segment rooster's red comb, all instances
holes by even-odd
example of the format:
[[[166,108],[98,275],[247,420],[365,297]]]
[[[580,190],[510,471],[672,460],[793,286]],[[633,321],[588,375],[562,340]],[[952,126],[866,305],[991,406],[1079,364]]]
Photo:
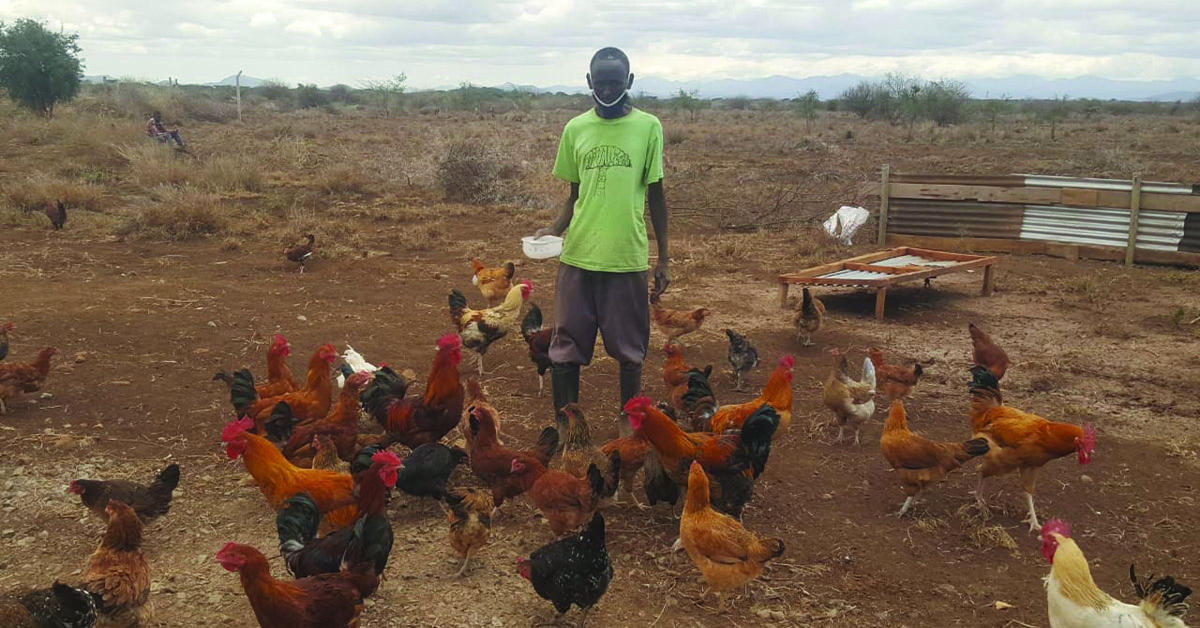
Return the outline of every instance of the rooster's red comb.
[[[781,357],[778,363],[778,366],[783,368],[790,369],[794,368],[795,360],[793,356],[789,354]]]
[[[372,457],[372,463],[380,463],[386,466],[394,468],[401,466],[401,459],[393,452],[389,450],[383,450],[375,453]]]
[[[437,341],[437,348],[440,350],[452,349],[461,347],[461,341],[459,337],[456,333],[451,333],[443,336]]]
[[[643,396],[639,396],[631,399],[627,402],[624,408],[625,412],[641,412],[653,406],[653,402],[649,397]]]
[[[1060,519],[1052,519],[1043,524],[1041,534],[1044,540],[1050,538],[1050,534],[1055,533],[1066,538],[1070,538],[1071,532],[1071,525]]]
[[[1086,449],[1090,452],[1094,449],[1096,437],[1095,429],[1091,423],[1086,423],[1083,427],[1083,435],[1082,440]]]
[[[221,434],[222,442],[228,443],[241,434],[251,430],[254,426],[254,421],[250,416],[245,417],[232,421],[225,426]]]

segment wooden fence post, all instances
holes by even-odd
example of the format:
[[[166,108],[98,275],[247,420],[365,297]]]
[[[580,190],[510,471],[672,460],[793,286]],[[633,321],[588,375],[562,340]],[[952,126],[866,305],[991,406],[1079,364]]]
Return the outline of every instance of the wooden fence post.
[[[890,193],[890,165],[885,163],[882,167],[882,178],[880,194],[880,209],[878,227],[878,243],[881,247],[886,244]]]
[[[1133,264],[1136,250],[1136,242],[1138,233],[1141,189],[1141,174],[1135,174],[1132,181],[1130,213],[1130,222],[1125,260],[1125,264],[1128,266]]]
[[[239,123],[242,119],[242,108],[240,86],[240,77],[244,71],[240,70],[235,77],[236,91],[237,112]]]

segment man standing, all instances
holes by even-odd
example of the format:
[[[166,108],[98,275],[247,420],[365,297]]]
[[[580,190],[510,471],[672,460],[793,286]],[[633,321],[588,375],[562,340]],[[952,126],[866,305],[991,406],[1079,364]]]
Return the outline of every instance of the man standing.
[[[628,91],[634,79],[627,56],[617,48],[603,48],[593,55],[587,80],[596,106],[565,125],[552,174],[570,183],[570,195],[557,221],[534,235],[566,235],[556,283],[554,332],[550,349],[553,401],[560,428],[565,422],[561,407],[579,401],[580,367],[592,360],[597,331],[602,335],[606,352],[620,363],[620,407],[641,391],[642,365],[648,350],[650,328],[648,294],[649,247],[644,215],[647,198],[659,257],[654,273],[656,295],[665,290],[669,282],[667,220],[662,161],[663,135],[659,119],[634,107]],[[631,432],[624,414],[619,427],[623,436]]]

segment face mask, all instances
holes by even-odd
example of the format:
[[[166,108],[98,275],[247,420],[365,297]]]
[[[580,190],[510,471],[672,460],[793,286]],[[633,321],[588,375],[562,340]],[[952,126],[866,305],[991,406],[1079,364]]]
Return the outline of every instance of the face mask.
[[[600,99],[600,98],[593,89],[592,94],[593,98],[597,104],[604,108],[612,108],[621,102],[628,94],[628,90],[624,90],[616,99],[610,102],[606,102]]]

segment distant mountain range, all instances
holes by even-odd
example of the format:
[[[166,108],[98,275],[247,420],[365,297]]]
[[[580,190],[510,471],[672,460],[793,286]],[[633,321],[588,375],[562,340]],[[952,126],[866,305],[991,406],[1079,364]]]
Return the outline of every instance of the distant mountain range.
[[[1050,79],[1029,75],[1011,77],[974,79],[964,81],[974,98],[1046,99],[1066,96],[1073,99],[1094,98],[1106,100],[1153,101],[1167,102],[1188,101],[1200,97],[1200,78],[1186,78],[1151,81],[1115,80],[1092,76],[1085,76],[1066,79]],[[633,87],[633,93],[666,98],[675,95],[680,90],[695,91],[700,98],[729,98],[743,96],[753,98],[793,98],[814,89],[824,99],[835,98],[844,90],[864,80],[875,80],[870,77],[850,74],[801,78],[776,76],[754,79],[723,79],[703,81],[675,81],[654,77],[637,77]],[[495,87],[506,90],[527,90],[536,93],[585,93],[586,85],[557,85],[546,87],[505,83]],[[243,74],[241,84],[246,87],[260,86],[267,81]],[[230,76],[219,81],[202,84],[208,86],[233,86],[236,77]],[[98,83],[115,80],[112,76],[84,76],[84,81]],[[437,89],[455,89],[451,86]]]
[[[1200,97],[1200,79],[1192,78],[1152,81],[1116,80],[1093,76],[1085,76],[1067,79],[1050,79],[1029,75],[1007,77],[963,80],[974,98],[1045,99],[1059,97],[1172,102]],[[702,98],[729,98],[743,96],[754,98],[792,98],[814,89],[824,99],[835,98],[846,89],[864,80],[876,80],[871,77],[849,74],[800,78],[777,76],[755,79],[725,79],[706,81],[673,81],[656,77],[636,78],[631,91],[657,97],[671,97],[681,90],[694,91]],[[541,93],[584,93],[586,86],[554,86],[543,88],[532,86],[518,86],[508,83],[498,87],[506,89],[528,89]]]

